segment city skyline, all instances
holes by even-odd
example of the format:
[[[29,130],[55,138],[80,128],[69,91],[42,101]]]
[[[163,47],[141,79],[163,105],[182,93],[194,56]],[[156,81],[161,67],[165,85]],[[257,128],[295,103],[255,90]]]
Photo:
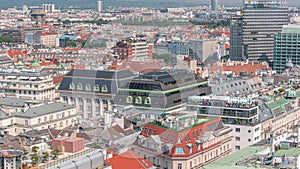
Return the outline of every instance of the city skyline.
[[[146,7],[159,8],[174,7],[191,6],[210,5],[212,1],[208,0],[199,1],[195,0],[190,0],[182,2],[183,1],[177,0],[173,0],[169,1],[165,0],[148,1],[144,0],[103,0],[103,6],[106,7],[110,6],[115,7]],[[34,6],[41,5],[44,3],[53,3],[59,7],[62,8],[67,8],[71,7],[78,8],[87,8],[91,9],[95,8],[97,4],[97,0],[85,0],[87,1],[79,0],[71,0],[67,1],[53,0],[44,0],[40,1],[32,0],[24,1],[26,0],[11,0],[11,1],[3,3],[4,2],[0,3],[0,9],[3,9],[16,6],[20,7],[23,5]],[[220,5],[229,6],[235,6],[242,7],[243,3],[243,0],[234,0],[230,1],[228,0],[218,1],[219,6]],[[300,4],[299,0],[286,0],[289,6],[294,6],[298,7]],[[4,0],[0,0],[0,2],[2,1],[6,1]],[[134,2],[136,3],[131,3]]]

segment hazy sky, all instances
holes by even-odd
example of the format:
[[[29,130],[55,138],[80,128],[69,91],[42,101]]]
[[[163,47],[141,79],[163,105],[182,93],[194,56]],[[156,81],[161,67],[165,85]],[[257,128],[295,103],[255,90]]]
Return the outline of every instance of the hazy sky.
[[[183,6],[190,5],[188,6],[195,5],[210,4],[210,0],[103,0],[104,2],[104,6],[132,6],[132,5],[136,6],[157,7],[174,7]],[[71,6],[83,8],[95,8],[96,6],[96,0],[0,0],[0,8],[6,8],[16,6],[20,7],[21,6],[25,4],[30,6],[31,5],[41,5],[44,3],[53,3],[61,7],[66,7]],[[243,1],[244,0],[219,0],[219,4],[225,5],[236,6],[241,6]],[[287,0],[289,6],[300,6],[300,0]],[[134,1],[134,3],[131,2]]]

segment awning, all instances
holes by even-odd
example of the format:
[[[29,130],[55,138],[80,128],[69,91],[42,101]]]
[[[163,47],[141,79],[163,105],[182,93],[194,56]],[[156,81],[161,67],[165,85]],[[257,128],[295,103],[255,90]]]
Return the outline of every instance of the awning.
[[[28,80],[30,78],[27,76],[20,76],[20,80]]]
[[[36,80],[38,78],[36,77],[30,77],[29,80]]]
[[[7,76],[7,79],[14,79],[18,76]]]

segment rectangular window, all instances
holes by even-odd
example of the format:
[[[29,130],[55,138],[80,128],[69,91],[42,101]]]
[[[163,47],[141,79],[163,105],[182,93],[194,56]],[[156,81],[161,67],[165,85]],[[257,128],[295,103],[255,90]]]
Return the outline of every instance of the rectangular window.
[[[180,163],[178,163],[178,169],[182,169],[182,164]]]
[[[236,132],[240,132],[240,128],[236,128],[235,130]]]
[[[148,135],[151,135],[152,129],[149,128],[148,133]]]
[[[144,128],[144,129],[143,133],[146,134],[147,128]]]
[[[154,130],[152,134],[153,135],[157,134],[156,133],[156,130]]]
[[[236,150],[240,150],[240,146],[237,146],[236,144],[235,148]]]
[[[235,141],[240,141],[240,137],[235,137]]]

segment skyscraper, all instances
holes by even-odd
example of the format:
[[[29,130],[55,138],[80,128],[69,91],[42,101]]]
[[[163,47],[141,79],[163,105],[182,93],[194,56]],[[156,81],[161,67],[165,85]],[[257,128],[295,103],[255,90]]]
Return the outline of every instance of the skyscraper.
[[[235,36],[242,36],[242,49],[235,53],[234,50],[238,48],[240,44],[232,42],[231,46],[231,50],[230,58],[233,60],[244,60],[248,59],[251,61],[266,61],[272,63],[273,59],[274,47],[274,34],[281,32],[283,25],[287,25],[289,20],[288,13],[288,8],[285,2],[276,0],[244,0],[244,8],[243,8],[240,22],[230,28],[232,33],[234,28],[243,32],[237,31],[231,35],[231,39]],[[241,40],[237,38],[236,40]]]
[[[211,10],[213,11],[217,11],[218,9],[218,0],[211,0]]]
[[[97,7],[98,13],[101,13],[103,9],[103,5],[102,0],[97,0]]]
[[[300,26],[298,25],[287,25],[283,27],[282,33],[279,33],[275,35],[274,42],[274,53],[273,70],[276,70],[277,73],[282,73],[282,72],[286,67],[288,60],[292,61],[293,65],[300,65]]]

